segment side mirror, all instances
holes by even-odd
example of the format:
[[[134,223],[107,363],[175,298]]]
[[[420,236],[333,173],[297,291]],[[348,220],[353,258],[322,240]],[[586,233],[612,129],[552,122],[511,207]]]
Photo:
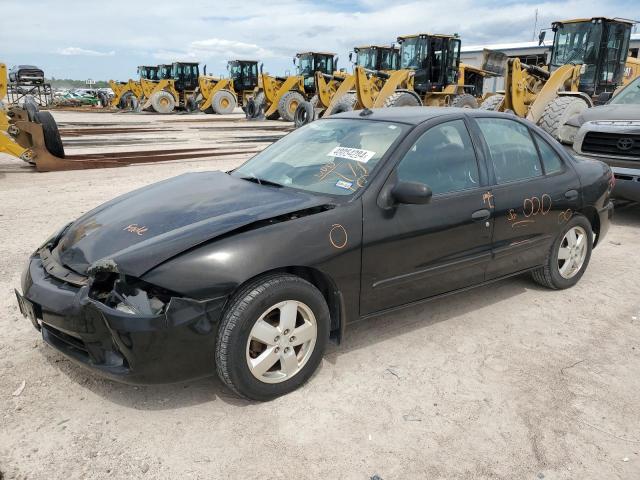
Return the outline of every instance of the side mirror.
[[[353,52],[350,52],[349,55],[349,61],[352,62],[353,62]]]
[[[261,75],[263,73],[263,69],[264,65],[263,63],[260,63],[259,70]]]
[[[207,74],[207,65],[205,64],[203,68],[203,75],[206,76]],[[228,66],[227,67],[228,69]]]
[[[546,30],[542,30],[539,34],[538,38],[539,42],[539,46],[543,45],[545,37],[546,37]]]
[[[296,58],[295,57],[291,60],[293,61],[293,65],[295,66],[297,62],[296,63]]]
[[[397,203],[406,204],[427,204],[431,199],[432,195],[432,191],[430,187],[424,183],[404,181],[400,181],[391,189],[391,196]]]

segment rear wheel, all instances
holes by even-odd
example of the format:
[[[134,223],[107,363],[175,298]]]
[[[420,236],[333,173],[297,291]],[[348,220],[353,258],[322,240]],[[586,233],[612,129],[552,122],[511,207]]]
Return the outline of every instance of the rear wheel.
[[[487,98],[480,104],[479,109],[484,110],[494,111],[498,111],[504,99],[504,95],[497,94],[491,96]]]
[[[175,107],[175,100],[172,94],[163,90],[153,93],[150,100],[153,110],[159,113],[165,114],[172,113]]]
[[[590,259],[592,249],[593,235],[590,222],[583,215],[575,215],[565,225],[554,242],[543,266],[532,272],[533,279],[539,284],[552,289],[563,289],[571,287],[579,281],[587,267]]]
[[[229,114],[233,112],[237,105],[236,97],[230,92],[226,90],[220,90],[214,94],[212,101],[212,107],[215,113],[220,114]]]
[[[46,148],[51,154],[59,158],[65,158],[64,148],[61,139],[58,127],[51,113],[42,111],[36,113],[36,120],[42,127],[44,138]]]
[[[392,107],[415,106],[421,106],[422,104],[421,100],[417,96],[411,92],[406,90],[398,90],[385,99],[384,106],[385,108]]]
[[[277,274],[261,277],[250,283],[235,295],[226,310],[219,328],[215,352],[216,367],[220,379],[236,393],[247,398],[263,401],[272,399],[296,389],[310,377],[320,363],[329,335],[330,317],[326,302],[318,289],[302,278],[287,274]]]
[[[469,94],[462,94],[454,97],[450,105],[451,107],[466,108],[476,109],[479,105],[477,99],[473,95]]]
[[[575,136],[575,128],[565,129],[566,121],[590,107],[583,99],[573,96],[559,96],[549,103],[546,106],[538,124],[542,128],[548,133],[561,142],[567,144],[572,144]]]
[[[27,113],[27,117],[30,122],[37,122],[36,117],[39,110],[38,106],[34,99],[30,96],[26,96],[24,102],[23,107]]]
[[[305,100],[302,94],[296,91],[290,91],[283,94],[278,103],[278,111],[282,119],[286,121],[293,121],[296,110],[301,103],[305,101]]]

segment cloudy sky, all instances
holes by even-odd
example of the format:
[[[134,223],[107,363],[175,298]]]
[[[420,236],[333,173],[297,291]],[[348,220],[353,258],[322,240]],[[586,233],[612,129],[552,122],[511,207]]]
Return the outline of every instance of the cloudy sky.
[[[18,63],[39,65],[47,75],[59,78],[125,80],[136,75],[136,65],[166,63],[175,60],[196,60],[207,65],[209,73],[224,73],[227,59],[250,58],[262,60],[267,71],[280,74],[292,68],[291,58],[298,51],[319,50],[336,52],[341,57],[340,66],[346,66],[349,49],[355,45],[371,43],[391,43],[398,35],[422,32],[459,33],[464,45],[472,45],[532,40],[536,8],[539,14],[539,27],[548,27],[552,20],[597,16],[612,16],[640,19],[640,0],[552,0],[544,2],[521,0],[425,0],[421,1],[343,0],[312,1],[302,0],[244,0],[240,1],[192,0],[111,0],[107,2],[63,0],[0,0],[6,25],[0,31],[3,48],[1,61],[11,66]]]

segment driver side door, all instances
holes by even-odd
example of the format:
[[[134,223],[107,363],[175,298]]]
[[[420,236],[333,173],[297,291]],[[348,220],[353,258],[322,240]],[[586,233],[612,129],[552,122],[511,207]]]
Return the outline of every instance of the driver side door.
[[[486,171],[483,162],[479,163],[471,136],[463,119],[456,119],[439,123],[421,132],[415,141],[402,156],[380,192],[382,195],[400,181],[419,182],[428,185],[434,194],[427,204],[394,204],[389,207],[381,205],[379,192],[372,192],[363,199],[363,240],[360,314],[366,315],[466,287],[483,281],[487,265],[491,257],[491,242],[493,222],[493,207],[491,193],[486,187]]]

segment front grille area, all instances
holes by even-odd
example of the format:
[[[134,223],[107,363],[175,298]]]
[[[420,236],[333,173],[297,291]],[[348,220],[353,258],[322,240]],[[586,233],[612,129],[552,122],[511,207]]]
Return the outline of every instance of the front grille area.
[[[602,155],[612,155],[622,157],[626,157],[640,160],[640,134],[616,133],[590,131],[585,136],[582,145],[582,151],[586,153],[592,153]]]

